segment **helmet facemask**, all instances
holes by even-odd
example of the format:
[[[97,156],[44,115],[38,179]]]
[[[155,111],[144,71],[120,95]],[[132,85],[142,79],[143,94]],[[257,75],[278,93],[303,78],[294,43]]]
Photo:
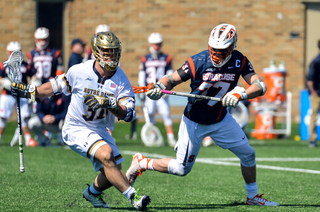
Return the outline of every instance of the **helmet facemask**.
[[[44,27],[41,27],[37,28],[34,34],[34,38],[35,42],[36,45],[39,50],[43,50],[47,48],[49,44],[49,39],[50,34],[48,29]]]
[[[122,48],[121,43],[117,36],[112,32],[110,31],[106,31],[108,32],[100,32],[95,34],[92,39],[91,44],[92,51],[94,56],[96,60],[102,68],[108,71],[116,71],[120,60]]]
[[[234,26],[229,24],[221,24],[217,26],[211,31],[209,38],[208,47],[213,66],[217,67],[221,67],[229,61],[236,46],[237,40],[237,35],[236,30]]]
[[[159,55],[161,51],[162,47],[162,43],[154,44],[150,44],[149,42],[149,50],[151,54],[155,55]]]
[[[121,52],[119,48],[112,48],[104,49],[97,47],[97,55],[100,59],[100,63],[99,61],[100,66],[108,70],[114,71],[116,70],[118,65],[119,65],[120,55],[121,57]]]
[[[35,41],[36,45],[39,50],[43,50],[47,48],[49,44],[49,38],[45,38],[47,39],[35,39]]]
[[[234,44],[231,45],[231,46],[226,49],[216,49],[208,45],[208,47],[211,59],[214,66],[219,67],[223,66],[224,64],[228,62],[232,55],[232,53],[234,49]]]

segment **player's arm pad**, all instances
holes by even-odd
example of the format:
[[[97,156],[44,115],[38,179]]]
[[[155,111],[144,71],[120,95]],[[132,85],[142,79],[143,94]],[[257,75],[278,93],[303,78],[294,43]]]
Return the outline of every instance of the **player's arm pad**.
[[[260,79],[256,79],[252,84],[254,84],[258,86],[260,88],[261,92],[260,96],[262,96],[266,93],[267,89],[266,84],[262,81]]]
[[[56,78],[53,78],[49,80],[51,84],[54,94],[57,95],[62,93],[61,88],[59,85],[58,80],[57,82]]]
[[[170,75],[164,75],[163,78],[165,77],[169,78],[169,80],[171,84],[171,88],[168,90],[172,90],[176,85],[176,84],[172,76],[172,74],[168,74]]]
[[[122,119],[127,122],[131,122],[131,121],[135,120],[136,117],[135,106],[133,99],[129,98],[128,100],[124,100],[124,102],[120,102],[126,107],[126,114],[124,118]]]
[[[179,68],[177,71],[179,75],[182,80],[182,81],[186,81],[190,79],[191,77],[187,74],[186,74],[182,68]]]

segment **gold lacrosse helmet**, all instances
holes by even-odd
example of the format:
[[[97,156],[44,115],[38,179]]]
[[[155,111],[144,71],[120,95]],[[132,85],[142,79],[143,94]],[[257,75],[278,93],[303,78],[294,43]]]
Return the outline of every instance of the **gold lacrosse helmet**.
[[[119,62],[121,55],[122,48],[121,43],[119,39],[114,33],[110,31],[105,31],[107,32],[99,32],[95,34],[92,38],[91,43],[92,52],[96,60],[102,68],[103,68],[109,71],[116,71],[119,64]]]

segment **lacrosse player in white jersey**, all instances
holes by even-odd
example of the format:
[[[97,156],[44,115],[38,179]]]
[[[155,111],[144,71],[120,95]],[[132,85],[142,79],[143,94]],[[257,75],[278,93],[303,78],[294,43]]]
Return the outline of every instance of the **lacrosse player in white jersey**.
[[[95,178],[94,182],[83,191],[83,197],[88,201],[92,203],[94,207],[105,208],[109,208],[109,206],[102,198],[102,191],[114,185],[131,203],[138,210],[144,210],[150,202],[149,195],[139,196],[134,188],[130,186],[120,164],[124,161],[112,137],[107,130],[107,126],[114,125],[114,116],[127,122],[134,120],[136,116],[134,94],[130,82],[122,69],[118,65],[121,54],[121,42],[112,31],[96,33],[92,38],[91,45],[95,60],[89,60],[84,63],[78,64],[71,67],[66,74],[61,75],[38,87],[31,85],[12,83],[13,92],[21,97],[34,99],[37,97],[46,97],[61,93],[68,95],[72,94],[70,103],[62,131],[63,140],[73,150],[83,156],[91,160],[95,171],[100,171],[100,174]]]

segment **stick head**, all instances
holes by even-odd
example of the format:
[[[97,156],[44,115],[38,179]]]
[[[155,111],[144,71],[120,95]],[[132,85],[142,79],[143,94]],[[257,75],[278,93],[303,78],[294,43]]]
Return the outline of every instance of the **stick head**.
[[[20,51],[15,51],[10,55],[8,60],[4,62],[4,66],[9,68],[9,71],[8,75],[9,79],[13,82],[21,83],[22,78],[21,69],[21,65],[23,61],[24,57],[23,53]]]

